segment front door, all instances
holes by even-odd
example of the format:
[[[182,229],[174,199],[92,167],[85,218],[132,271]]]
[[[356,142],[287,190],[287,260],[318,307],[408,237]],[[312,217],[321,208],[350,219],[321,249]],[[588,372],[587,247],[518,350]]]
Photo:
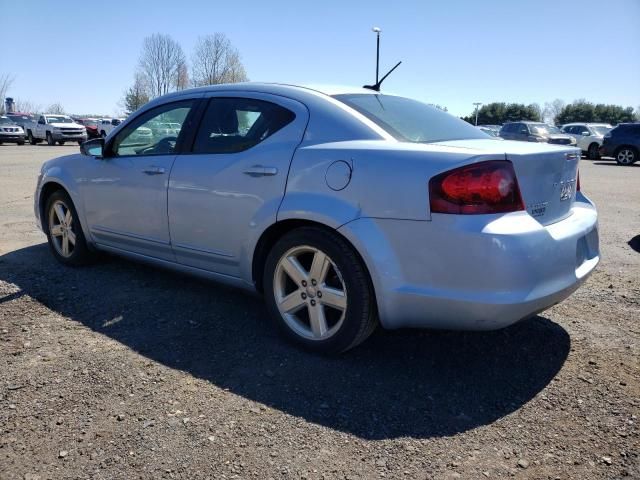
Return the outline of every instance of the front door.
[[[308,118],[307,109],[294,100],[258,93],[253,94],[245,93],[242,98],[228,98],[218,94],[209,99],[190,154],[182,155],[176,160],[172,171],[169,190],[169,222],[173,248],[177,261],[186,265],[236,277],[240,276],[239,263],[246,250],[249,233],[256,223],[269,217],[274,221],[285,189],[289,166],[296,148],[302,140]]]
[[[169,175],[176,158],[175,148],[181,138],[180,134],[153,136],[139,134],[146,131],[149,122],[159,121],[176,123],[182,126],[193,107],[194,100],[184,100],[158,107],[142,114],[122,130],[105,147],[105,157],[91,159],[83,183],[86,220],[93,240],[96,244],[138,254],[166,260],[175,260],[171,249],[167,215],[167,191]]]

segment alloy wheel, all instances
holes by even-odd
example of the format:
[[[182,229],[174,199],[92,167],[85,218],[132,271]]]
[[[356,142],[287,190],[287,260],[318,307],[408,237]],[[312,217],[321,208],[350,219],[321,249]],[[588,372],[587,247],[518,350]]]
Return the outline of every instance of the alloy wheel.
[[[73,229],[73,216],[69,207],[62,200],[56,200],[51,206],[49,213],[49,230],[53,245],[59,255],[65,258],[70,258],[74,251],[76,243],[76,235]]]
[[[344,322],[348,304],[347,291],[340,271],[328,255],[317,248],[305,245],[292,248],[281,257],[275,270],[273,286],[276,305],[287,326],[300,336],[310,340],[325,340],[336,334]]]
[[[628,165],[634,162],[634,156],[635,156],[633,151],[629,149],[623,149],[618,152],[617,159],[620,164]]]

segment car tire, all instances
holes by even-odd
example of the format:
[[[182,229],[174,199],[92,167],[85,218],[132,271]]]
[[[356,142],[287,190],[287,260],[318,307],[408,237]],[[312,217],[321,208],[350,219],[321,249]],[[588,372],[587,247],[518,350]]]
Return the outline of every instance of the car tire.
[[[318,227],[302,227],[285,234],[273,247],[267,257],[263,278],[264,294],[269,311],[278,328],[288,340],[307,350],[324,354],[336,354],[349,350],[364,341],[375,329],[378,324],[375,297],[369,276],[363,262],[353,248],[340,235]]]
[[[55,258],[62,264],[75,267],[87,264],[93,259],[92,253],[87,246],[77,212],[68,194],[62,190],[57,190],[48,197],[44,209],[42,221],[43,228],[47,237],[49,246]]]
[[[25,141],[23,140],[19,141],[18,140],[17,145],[23,146],[21,145],[25,145]]]
[[[589,145],[587,153],[587,158],[592,160],[596,160],[600,158],[599,150],[600,146],[596,143],[593,143]]]
[[[638,151],[636,148],[628,146],[624,146],[619,148],[615,151],[614,156],[618,165],[625,166],[629,166],[633,164],[638,160],[639,156]]]
[[[0,141],[0,145],[4,144],[2,143],[4,142]]]
[[[58,144],[61,146],[65,145],[65,141],[58,141]]]
[[[55,145],[55,141],[53,138],[51,133],[50,132],[46,132],[46,139],[47,143],[49,146],[53,146]]]
[[[34,138],[32,133],[31,130],[28,130],[27,134],[29,143],[32,145],[36,145],[37,142],[35,138]]]
[[[101,131],[100,136],[102,138],[106,138],[107,135],[106,134],[104,131]]]

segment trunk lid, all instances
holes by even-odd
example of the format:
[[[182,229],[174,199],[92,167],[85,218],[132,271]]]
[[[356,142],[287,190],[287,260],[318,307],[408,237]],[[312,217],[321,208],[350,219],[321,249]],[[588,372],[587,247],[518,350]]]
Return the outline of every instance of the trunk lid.
[[[459,140],[439,142],[439,144],[476,150],[484,154],[495,153],[496,159],[505,158],[512,162],[526,209],[530,215],[543,225],[551,224],[566,218],[570,213],[576,197],[577,174],[581,151],[573,147],[564,147],[526,142],[485,140]]]

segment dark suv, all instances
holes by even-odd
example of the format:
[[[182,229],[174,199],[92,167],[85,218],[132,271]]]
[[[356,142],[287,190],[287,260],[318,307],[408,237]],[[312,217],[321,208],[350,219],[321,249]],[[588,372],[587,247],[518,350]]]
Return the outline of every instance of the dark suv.
[[[618,164],[626,166],[631,165],[640,159],[640,123],[621,123],[605,135],[600,150],[600,156],[613,156]]]
[[[507,140],[513,140],[535,142],[544,142],[554,144],[572,146],[576,146],[576,141],[574,137],[563,133],[557,128],[540,122],[521,121],[519,122],[508,122],[504,124],[499,133],[499,136]]]

